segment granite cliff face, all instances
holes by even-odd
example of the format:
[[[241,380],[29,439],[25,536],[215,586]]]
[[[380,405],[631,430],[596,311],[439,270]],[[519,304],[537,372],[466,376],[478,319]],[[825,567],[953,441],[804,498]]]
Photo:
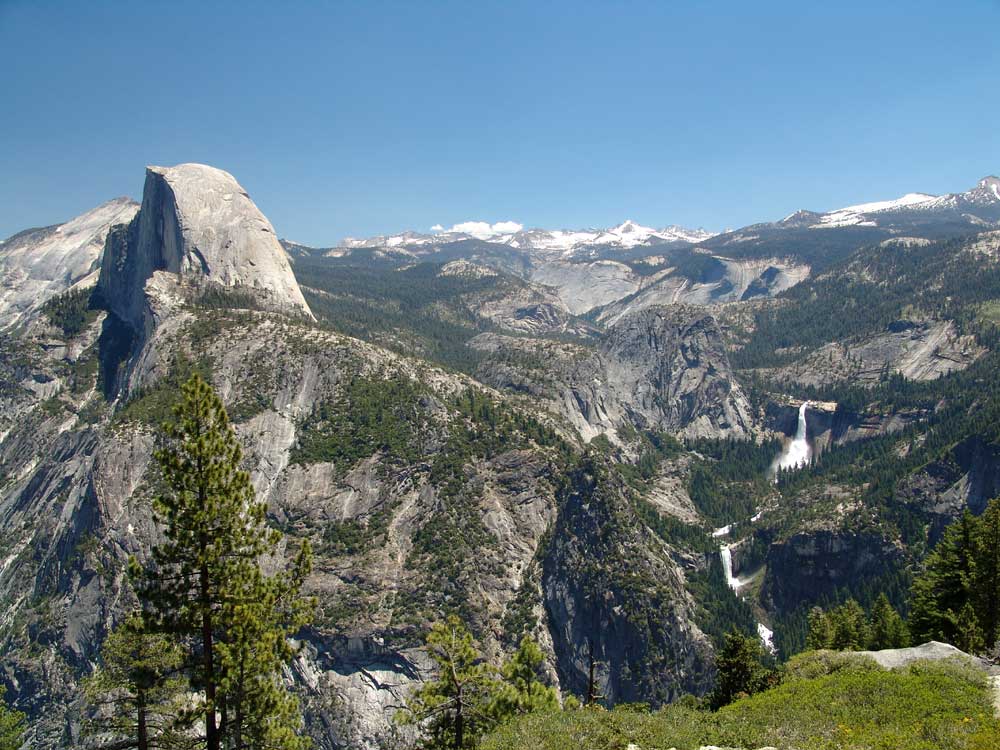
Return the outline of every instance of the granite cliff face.
[[[477,337],[471,345],[492,355],[480,369],[480,378],[494,386],[525,392],[543,399],[587,440],[604,433],[613,437],[622,427],[662,430],[690,437],[748,436],[756,429],[748,402],[732,372],[717,323],[710,312],[700,308],[673,306],[646,309],[625,318],[609,329],[595,347],[486,334]]]
[[[626,493],[599,461],[590,460],[570,475],[543,569],[544,602],[553,637],[560,683],[577,694],[586,694],[593,661],[596,690],[607,704],[642,701],[661,706],[685,693],[702,694],[711,688],[714,677],[713,651],[708,639],[694,623],[696,604],[686,592],[684,574],[661,539],[644,528],[626,498]]]
[[[857,581],[869,581],[876,584],[892,580],[905,556],[903,548],[877,532],[830,529],[799,533],[783,541],[772,543],[767,554],[767,566],[761,597],[769,610],[787,612],[806,603],[821,602],[834,599],[838,589]]]
[[[218,169],[199,164],[184,164],[173,167],[147,167],[141,208],[129,225],[117,227],[108,236],[97,289],[113,312],[129,326],[148,335],[163,303],[194,297],[215,287],[249,295],[262,309],[312,316],[273,228],[232,175]]]
[[[434,673],[421,644],[428,625],[456,609],[472,628],[487,659],[499,661],[526,632],[542,645],[546,679],[564,694],[586,692],[591,665],[604,700],[661,703],[711,688],[713,639],[732,619],[774,626],[778,646],[806,605],[874,585],[900,589],[925,529],[930,542],[963,507],[979,510],[997,491],[998,441],[960,432],[937,453],[922,455],[923,430],[959,393],[888,408],[864,400],[893,369],[929,388],[988,376],[993,354],[945,318],[906,324],[896,312],[867,335],[788,351],[745,371],[778,379],[741,389],[725,346],[745,346],[759,310],[782,311],[794,296],[742,305],[736,300],[771,296],[809,274],[809,265],[774,253],[737,261],[688,249],[671,256],[551,257],[552,286],[526,280],[532,269],[517,260],[517,279],[496,270],[501,249],[514,264],[514,248],[470,239],[459,247],[381,258],[339,263],[336,279],[323,278],[325,258],[300,249],[296,269],[323,324],[316,323],[271,227],[230,174],[198,164],[148,170],[142,206],[104,207],[81,253],[41,251],[58,230],[24,232],[0,246],[0,268],[43,269],[35,307],[13,300],[11,335],[0,338],[0,678],[17,706],[30,714],[32,747],[51,748],[79,745],[83,707],[77,686],[98,660],[100,643],[134,601],[123,570],[130,554],[143,559],[159,533],[149,507],[159,479],[152,453],[180,383],[196,371],[211,381],[230,411],[257,494],[268,502],[269,521],[294,543],[309,538],[316,553],[307,587],[321,603],[291,670],[311,735],[322,750],[406,748],[414,737],[391,720],[413,686]],[[796,431],[799,404],[806,398],[840,398],[842,403],[811,401],[805,421],[814,456],[838,459],[874,436],[880,459],[918,457],[879,505],[866,496],[865,470],[767,479],[773,434]],[[84,309],[72,331],[36,309],[46,295],[94,283],[102,231],[107,236],[97,292],[104,309]],[[818,388],[846,380],[868,386],[853,394],[770,392],[787,384]],[[997,258],[995,237],[984,235],[973,248],[973,259]],[[736,438],[683,444],[662,434],[683,438]],[[975,316],[994,310],[976,302]]]
[[[101,255],[109,232],[113,225],[130,222],[139,207],[130,198],[119,198],[108,202],[63,224],[21,232],[0,243],[0,330],[29,320],[47,300],[76,286],[92,286],[101,263]]]
[[[773,296],[809,277],[810,266],[776,258],[741,260],[706,255],[701,257],[702,269],[697,273],[681,273],[668,252],[663,256],[641,257],[631,265],[612,258],[586,261],[544,258],[534,260],[529,276],[532,281],[552,287],[570,311],[576,314],[589,313],[604,325],[612,325],[631,313],[650,307],[677,304],[700,305]]]

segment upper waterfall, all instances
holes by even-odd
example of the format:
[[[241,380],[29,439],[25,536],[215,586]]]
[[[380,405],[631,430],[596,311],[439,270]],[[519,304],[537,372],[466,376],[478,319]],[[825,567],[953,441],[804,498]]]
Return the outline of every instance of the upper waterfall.
[[[796,433],[793,439],[786,447],[777,460],[776,468],[781,470],[794,469],[808,465],[812,457],[812,450],[808,442],[806,413],[809,403],[808,401],[801,403],[798,413],[798,423]]]

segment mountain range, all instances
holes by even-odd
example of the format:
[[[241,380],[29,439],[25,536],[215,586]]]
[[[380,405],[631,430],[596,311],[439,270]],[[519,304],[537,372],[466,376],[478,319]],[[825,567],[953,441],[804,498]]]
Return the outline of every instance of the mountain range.
[[[565,696],[587,692],[592,668],[604,701],[661,704],[712,689],[715,653],[729,627],[759,634],[781,659],[803,649],[808,608],[855,598],[867,607],[881,591],[905,611],[909,580],[950,521],[1000,492],[1000,180],[989,176],[968,192],[938,197],[918,194],[821,213],[806,212],[720,234],[670,227],[653,231],[629,221],[609,230],[531,231],[506,223],[347,241],[326,249],[284,241],[233,176],[212,166],[185,164],[147,168],[141,204],[118,198],[64,224],[22,231],[0,244],[0,677],[14,705],[29,714],[31,747],[78,746],[85,712],[78,681],[93,669],[103,640],[133,602],[125,570],[130,556],[144,561],[159,533],[149,505],[160,482],[152,456],[180,384],[195,372],[210,381],[225,402],[257,494],[268,503],[268,522],[294,540],[310,539],[317,558],[306,587],[320,602],[290,673],[318,748],[408,747],[414,730],[394,725],[394,709],[433,668],[422,645],[427,626],[454,612],[467,621],[488,659],[497,661],[529,633],[542,647],[546,680]],[[800,415],[811,464],[780,462],[800,428]]]
[[[878,228],[893,231],[952,222],[982,227],[1000,222],[1000,178],[988,175],[968,191],[938,196],[922,193],[908,193],[900,198],[863,203],[825,212],[799,210],[779,221],[752,225],[744,229],[715,232],[672,225],[659,229],[642,226],[630,220],[608,229],[552,230],[539,228],[526,230],[514,222],[503,222],[493,225],[483,222],[468,222],[451,229],[425,233],[411,231],[362,239],[345,237],[334,249],[342,252],[372,248],[419,257],[440,252],[443,247],[455,243],[477,240],[508,247],[541,257],[579,258],[592,257],[603,249],[621,251],[650,248],[677,243],[697,245],[716,239],[717,243],[749,241],[753,232],[801,228],[820,230],[847,227]]]

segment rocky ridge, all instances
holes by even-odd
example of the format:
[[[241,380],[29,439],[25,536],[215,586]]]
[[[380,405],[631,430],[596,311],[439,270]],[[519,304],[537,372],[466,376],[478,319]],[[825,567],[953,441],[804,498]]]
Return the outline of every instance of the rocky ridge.
[[[47,300],[76,286],[87,287],[95,283],[106,238],[112,226],[131,221],[139,206],[129,198],[119,198],[108,202],[63,224],[21,232],[0,243],[0,330],[30,320]]]
[[[607,330],[595,349],[567,343],[482,334],[469,344],[491,355],[480,368],[479,378],[495,387],[525,392],[548,403],[586,441],[604,433],[616,440],[616,431],[628,425],[642,429],[662,430],[690,437],[721,436],[747,437],[755,431],[755,422],[747,400],[731,370],[718,326],[711,313],[701,308],[675,306],[646,309],[625,318]]]

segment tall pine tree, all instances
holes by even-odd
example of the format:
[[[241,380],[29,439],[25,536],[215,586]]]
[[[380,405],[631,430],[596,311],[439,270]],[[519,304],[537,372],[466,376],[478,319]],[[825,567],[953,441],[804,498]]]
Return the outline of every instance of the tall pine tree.
[[[918,643],[933,639],[958,645],[960,641],[967,645],[968,635],[960,635],[960,630],[979,632],[980,622],[975,610],[975,581],[984,579],[982,573],[977,570],[977,549],[980,533],[980,521],[966,511],[959,519],[948,526],[934,550],[925,560],[923,572],[915,579],[911,589],[911,601],[909,627],[914,641]],[[959,625],[960,614],[965,611],[965,621]]]
[[[493,726],[492,703],[499,687],[495,669],[483,661],[474,643],[472,635],[457,616],[452,615],[443,623],[434,624],[426,640],[428,653],[438,666],[439,680],[426,683],[413,693],[407,703],[407,713],[399,717],[405,721],[425,724],[427,732],[423,747],[438,750],[468,750],[475,747],[480,736]]]
[[[733,630],[726,634],[723,646],[719,651],[716,658],[717,678],[716,687],[709,697],[709,703],[714,710],[731,703],[741,696],[754,694],[770,687],[776,678],[774,672],[762,664],[763,652],[760,639],[737,630]]]
[[[868,632],[869,638],[867,649],[876,650],[894,648],[901,648],[909,645],[909,634],[902,618],[892,606],[884,591],[878,597],[871,610]]]
[[[299,748],[307,741],[297,735],[302,720],[294,699],[280,682],[281,667],[292,656],[285,636],[303,624],[310,602],[298,602],[298,590],[310,566],[309,544],[304,544],[290,574],[266,577],[260,567],[262,557],[275,551],[282,535],[265,524],[265,503],[257,500],[248,474],[240,468],[242,451],[222,403],[209,384],[196,375],[181,388],[181,401],[175,408],[176,423],[165,425],[166,444],[156,454],[167,490],[154,501],[155,515],[164,528],[164,540],[152,550],[153,565],[144,571],[133,565],[139,596],[144,605],[147,627],[190,645],[188,668],[191,685],[202,697],[193,712],[204,730],[206,749],[237,748]]]
[[[544,658],[540,649],[530,637],[524,635],[517,651],[498,669],[486,662],[476,648],[472,635],[458,616],[452,615],[445,622],[434,624],[426,639],[428,652],[438,666],[438,679],[425,683],[410,696],[405,710],[398,718],[405,723],[418,723],[424,726],[425,736],[421,747],[431,750],[470,750],[477,747],[482,735],[513,716],[539,711],[551,711],[560,707],[556,690],[542,683],[537,675]]]
[[[132,614],[104,640],[101,651],[101,665],[83,683],[83,691],[88,703],[97,710],[86,726],[87,733],[98,740],[100,747],[146,750],[188,747],[190,743],[178,718],[183,712],[186,682],[180,674],[184,654],[179,644],[163,634],[146,632],[140,615]]]
[[[976,564],[972,577],[973,605],[987,645],[991,646],[1000,640],[1000,501],[990,502],[978,520],[979,533],[975,536],[974,557]]]

